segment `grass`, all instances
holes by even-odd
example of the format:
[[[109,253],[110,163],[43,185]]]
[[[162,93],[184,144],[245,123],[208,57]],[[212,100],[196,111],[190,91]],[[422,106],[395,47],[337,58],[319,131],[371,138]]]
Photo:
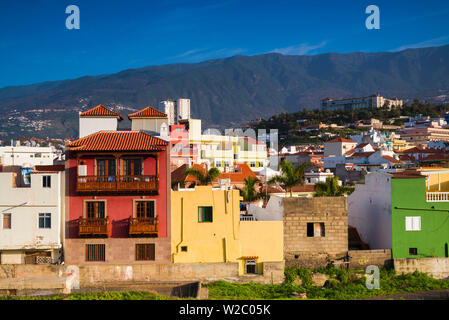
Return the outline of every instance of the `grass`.
[[[111,291],[109,292],[105,291],[103,292],[98,292],[76,293],[69,294],[65,295],[63,294],[48,296],[24,297],[11,296],[7,297],[0,297],[0,299],[5,300],[162,300],[175,299],[166,296],[143,291]]]
[[[312,270],[301,268],[286,268],[285,273],[285,282],[278,285],[250,283],[231,283],[224,281],[217,281],[205,285],[209,291],[209,299],[218,300],[244,300],[265,299],[269,300],[282,299],[297,299],[291,293],[306,293],[308,299],[354,300],[379,296],[388,296],[393,294],[435,290],[449,289],[449,281],[435,279],[423,273],[417,272],[410,274],[397,275],[393,269],[380,269],[380,289],[367,289],[365,285],[366,278],[363,270],[346,270],[333,267]],[[166,300],[179,298],[165,296],[145,291],[106,291],[102,292],[95,292],[77,293],[35,297],[20,297],[12,296],[0,298],[10,300]],[[323,287],[313,286],[312,272],[327,274],[329,278]],[[301,278],[301,285],[297,280]]]
[[[283,284],[275,285],[229,283],[224,281],[219,281],[208,284],[209,294],[209,299],[292,299],[292,293],[295,292],[299,293],[306,292],[309,299],[321,299],[348,300],[359,299],[403,293],[423,291],[449,289],[449,281],[435,279],[423,273],[416,272],[412,274],[405,274],[397,275],[393,269],[382,269],[380,273],[380,289],[367,289],[365,285],[366,279],[362,271],[345,270],[334,267],[322,268],[314,270],[298,268],[285,269],[286,280]],[[327,274],[330,278],[326,282],[324,287],[319,287],[313,286],[312,279],[312,271]],[[302,279],[302,284],[299,286],[294,284],[294,280],[298,278]],[[357,278],[356,274],[360,274]]]

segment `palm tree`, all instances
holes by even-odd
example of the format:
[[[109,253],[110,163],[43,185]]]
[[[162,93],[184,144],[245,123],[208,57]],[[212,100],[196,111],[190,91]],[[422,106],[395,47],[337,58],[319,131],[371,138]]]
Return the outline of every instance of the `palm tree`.
[[[267,183],[269,185],[277,183],[283,186],[285,190],[290,189],[290,197],[292,197],[292,188],[297,185],[304,185],[304,177],[305,169],[312,165],[309,163],[304,163],[297,167],[293,167],[291,162],[287,162],[283,159],[280,163],[281,171],[281,175],[275,176],[270,179]]]
[[[207,172],[196,168],[192,167],[185,170],[185,176],[191,175],[196,178],[199,182],[199,185],[207,185],[212,184],[212,182],[216,180],[220,175],[220,171],[216,168],[214,167],[208,170]]]
[[[315,197],[334,196],[341,196],[345,194],[351,194],[354,189],[355,188],[341,186],[339,185],[339,181],[338,177],[328,177],[325,182],[319,182],[315,184],[314,191],[315,191],[314,195]]]
[[[242,190],[241,191],[242,197],[243,195],[244,201],[250,202],[256,199],[257,199],[258,195],[255,188],[255,184],[260,180],[249,175],[249,177],[244,179],[245,184]]]

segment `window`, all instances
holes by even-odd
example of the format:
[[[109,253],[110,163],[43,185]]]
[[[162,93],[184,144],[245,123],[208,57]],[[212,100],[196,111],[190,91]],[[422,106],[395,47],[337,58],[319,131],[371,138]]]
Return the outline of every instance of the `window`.
[[[140,159],[124,159],[123,166],[123,170],[124,174],[129,176],[138,175],[142,175],[142,159],[138,158]]]
[[[256,167],[255,162],[251,161],[253,162],[250,162],[250,167],[255,167],[255,165]]]
[[[51,213],[39,213],[39,228],[44,228],[48,229],[51,228]]]
[[[216,161],[215,166],[217,167],[221,167],[221,161]]]
[[[417,255],[418,253],[417,248],[409,248],[409,255]]]
[[[186,246],[181,246],[181,251],[183,252],[187,252],[188,251],[188,247]]]
[[[89,201],[87,202],[86,203],[86,212],[85,217],[89,219],[101,218],[105,218],[105,202],[103,201]]]
[[[419,216],[415,217],[405,217],[405,227],[406,231],[420,231],[421,229],[421,217]]]
[[[9,213],[4,213],[3,216],[3,229],[11,229],[11,214]]]
[[[200,206],[202,207],[198,207],[198,211],[199,217],[198,215],[199,222],[212,222],[213,220],[213,216],[212,207],[208,206]]]
[[[135,201],[135,214],[136,218],[154,218],[155,216],[155,201]]]
[[[248,274],[257,274],[257,265],[255,259],[247,259],[245,262],[245,273]]]
[[[321,222],[317,223],[307,223],[307,237],[325,237],[325,224]]]
[[[42,177],[43,179],[43,188],[51,188],[51,176],[44,176]]]
[[[97,176],[102,176],[100,177],[109,176],[115,176],[116,174],[116,164],[115,159],[97,159]]]
[[[87,244],[86,247],[86,261],[105,261],[105,244]]]
[[[155,244],[136,244],[136,260],[141,261],[155,260]]]

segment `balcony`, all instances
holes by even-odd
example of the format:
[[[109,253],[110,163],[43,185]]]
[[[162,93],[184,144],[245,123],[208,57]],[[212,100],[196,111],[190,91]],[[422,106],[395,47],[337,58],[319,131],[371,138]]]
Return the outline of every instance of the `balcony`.
[[[136,218],[130,217],[129,226],[129,236],[157,236],[158,234],[158,217],[152,218]]]
[[[79,237],[87,236],[108,237],[109,226],[109,222],[108,218],[80,218],[79,221]]]
[[[128,175],[124,176],[77,176],[76,192],[97,193],[109,192],[112,193],[147,193],[158,192],[158,177],[155,175]]]
[[[449,192],[426,192],[426,202],[449,202]]]

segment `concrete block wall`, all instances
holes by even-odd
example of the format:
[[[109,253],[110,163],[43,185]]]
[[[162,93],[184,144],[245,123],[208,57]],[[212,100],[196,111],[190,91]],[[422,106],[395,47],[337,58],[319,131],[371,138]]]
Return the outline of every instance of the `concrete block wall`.
[[[388,267],[393,265],[392,254],[390,249],[385,249],[383,250],[349,250],[348,254],[351,258],[350,259],[349,267],[352,269],[364,269],[370,265],[375,265],[379,267]]]
[[[394,259],[394,266],[395,270],[398,274],[405,273],[412,273],[416,271],[426,273],[431,276],[437,279],[449,279],[449,258],[421,258],[417,259],[407,258],[401,258],[397,259]]]
[[[306,266],[312,264],[319,266],[323,265],[327,260],[346,256],[348,249],[348,227],[347,204],[347,197],[340,197],[291,198],[287,197],[283,199],[284,236],[284,256],[287,266],[296,265],[301,265]],[[307,223],[324,223],[325,227],[325,237],[307,237]]]

